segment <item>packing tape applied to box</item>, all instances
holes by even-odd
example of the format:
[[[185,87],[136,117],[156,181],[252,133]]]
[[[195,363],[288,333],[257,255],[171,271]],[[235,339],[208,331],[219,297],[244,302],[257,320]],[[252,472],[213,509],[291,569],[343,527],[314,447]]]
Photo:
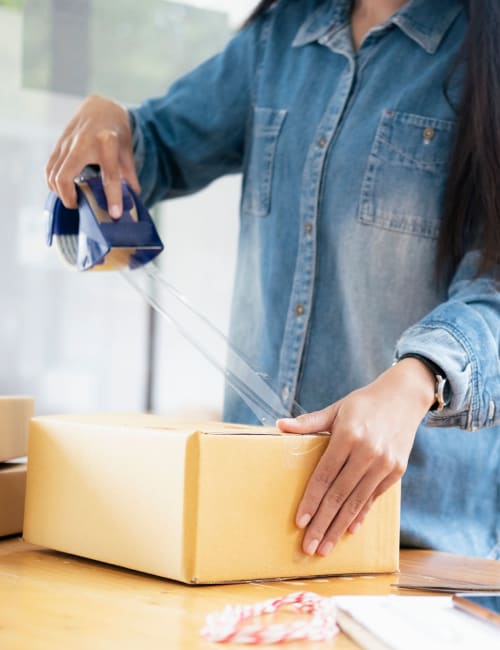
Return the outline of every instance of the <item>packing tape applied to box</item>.
[[[94,166],[85,168],[80,177],[75,180],[78,198],[78,209],[72,210],[65,208],[60,199],[51,191],[46,206],[48,221],[48,245],[56,244],[66,263],[79,271],[98,270],[120,271],[127,282],[172,326],[216,368],[223,374],[226,381],[265,426],[274,425],[276,419],[305,412],[294,402],[289,410],[261,373],[257,372],[234,347],[227,337],[170,284],[155,265],[148,264],[162,252],[163,245],[148,211],[127,183],[122,182],[124,213],[119,220],[112,219],[107,212],[107,203],[100,174]]]

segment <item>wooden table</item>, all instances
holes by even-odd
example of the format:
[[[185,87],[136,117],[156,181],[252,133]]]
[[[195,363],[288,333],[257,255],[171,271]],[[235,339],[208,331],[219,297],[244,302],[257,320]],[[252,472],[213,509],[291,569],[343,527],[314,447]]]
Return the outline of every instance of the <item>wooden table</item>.
[[[420,581],[421,577],[465,580],[481,584],[500,583],[500,562],[468,558],[427,551],[401,551],[401,575],[361,576],[217,586],[189,586],[31,546],[16,538],[0,541],[0,650],[161,650],[225,648],[203,641],[198,634],[207,614],[221,609],[228,603],[251,603],[301,590],[310,590],[322,595],[356,594],[423,593],[400,590],[391,585],[398,582]],[[341,650],[358,647],[342,634],[332,643],[287,643],[287,650],[319,650],[327,647]],[[249,647],[232,644],[231,648]]]

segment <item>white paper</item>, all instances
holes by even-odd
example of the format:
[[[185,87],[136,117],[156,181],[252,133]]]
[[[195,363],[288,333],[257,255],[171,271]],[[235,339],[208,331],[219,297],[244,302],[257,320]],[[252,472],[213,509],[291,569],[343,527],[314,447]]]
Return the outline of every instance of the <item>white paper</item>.
[[[485,623],[464,612],[459,611],[453,606],[451,597],[392,596],[344,596],[335,598],[337,606],[348,613],[389,647],[395,650],[469,650],[473,649],[488,650],[500,650],[500,629],[491,624]]]

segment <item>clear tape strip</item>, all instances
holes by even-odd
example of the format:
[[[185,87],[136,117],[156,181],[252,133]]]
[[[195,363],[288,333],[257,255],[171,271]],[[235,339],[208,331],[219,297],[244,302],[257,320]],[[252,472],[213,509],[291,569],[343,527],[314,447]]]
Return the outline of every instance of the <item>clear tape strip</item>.
[[[189,301],[166,280],[156,265],[150,264],[135,270],[125,269],[120,272],[127,282],[155,309],[158,314],[172,326],[219,371],[223,374],[225,380],[252,411],[264,426],[274,426],[276,419],[283,417],[290,417],[291,413],[283,404],[280,398],[265,380],[235,348],[226,336],[207,318],[192,306]],[[303,413],[303,409],[294,401],[293,406],[294,414]]]

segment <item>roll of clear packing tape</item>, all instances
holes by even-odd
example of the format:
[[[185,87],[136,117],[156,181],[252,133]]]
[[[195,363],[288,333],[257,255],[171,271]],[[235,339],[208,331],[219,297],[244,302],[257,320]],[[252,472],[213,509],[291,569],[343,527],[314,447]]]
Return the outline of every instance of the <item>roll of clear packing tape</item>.
[[[45,207],[45,215],[48,220],[48,245],[55,244],[66,264],[80,271],[96,270],[101,271],[114,271],[126,268],[135,269],[149,262],[162,252],[163,245],[149,213],[138,197],[126,182],[122,180],[122,193],[123,213],[120,219],[112,219],[108,212],[108,207],[101,176],[94,167],[90,166],[84,169],[80,177],[75,180],[78,203],[78,209],[67,209],[55,193],[50,192]]]

